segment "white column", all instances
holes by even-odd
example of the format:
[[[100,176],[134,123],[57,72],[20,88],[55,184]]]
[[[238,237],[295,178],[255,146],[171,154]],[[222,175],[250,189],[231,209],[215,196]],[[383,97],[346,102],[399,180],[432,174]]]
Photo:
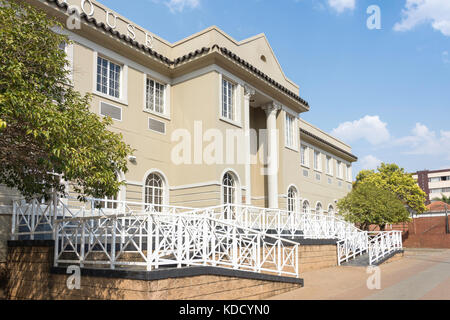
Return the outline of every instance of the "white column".
[[[266,113],[266,122],[268,138],[267,172],[268,180],[268,192],[269,208],[278,208],[278,151],[277,130],[276,125],[277,111],[281,109],[281,106],[277,103],[273,102],[263,107]]]
[[[244,87],[244,119],[245,141],[245,149],[246,155],[245,170],[246,192],[246,204],[251,206],[251,146],[250,123],[250,100],[253,95],[255,95],[255,90],[246,84]]]

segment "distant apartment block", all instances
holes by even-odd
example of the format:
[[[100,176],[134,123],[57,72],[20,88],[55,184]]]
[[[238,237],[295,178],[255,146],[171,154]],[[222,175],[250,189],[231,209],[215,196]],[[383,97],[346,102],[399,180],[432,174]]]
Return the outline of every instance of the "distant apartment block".
[[[418,184],[427,195],[427,205],[434,199],[443,197],[441,195],[450,196],[450,169],[442,169],[440,170],[429,170],[419,171],[413,174],[413,178],[417,181]]]

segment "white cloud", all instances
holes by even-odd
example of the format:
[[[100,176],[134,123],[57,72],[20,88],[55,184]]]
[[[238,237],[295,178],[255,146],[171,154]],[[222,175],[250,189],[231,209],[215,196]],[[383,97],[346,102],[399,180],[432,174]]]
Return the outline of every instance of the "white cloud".
[[[355,8],[356,0],[328,0],[328,5],[338,12],[339,13],[341,13],[346,10],[352,10]]]
[[[172,13],[181,12],[186,8],[194,9],[195,8],[199,7],[200,3],[200,0],[170,0],[163,3],[169,8]]]
[[[446,36],[450,36],[450,0],[407,0],[405,7],[402,11],[402,21],[395,24],[394,26],[394,30],[399,31],[407,31],[413,29],[415,26],[426,23],[431,23],[431,25],[434,29],[439,31]]]
[[[337,128],[333,129],[332,134],[333,135],[349,143],[357,140],[364,139],[373,145],[377,145],[387,141],[390,139],[390,134],[387,128],[387,124],[380,120],[379,116],[371,116],[367,115],[363,118],[350,122],[341,123]]]
[[[379,166],[381,165],[382,161],[378,159],[372,155],[367,155],[369,156],[365,156],[361,161],[361,165],[362,169],[369,170],[375,169]]]
[[[444,131],[442,130],[437,134],[426,126],[420,123],[416,123],[411,135],[398,139],[393,144],[397,146],[402,146],[407,148],[404,153],[414,155],[419,155],[442,156],[450,160],[450,131]]]

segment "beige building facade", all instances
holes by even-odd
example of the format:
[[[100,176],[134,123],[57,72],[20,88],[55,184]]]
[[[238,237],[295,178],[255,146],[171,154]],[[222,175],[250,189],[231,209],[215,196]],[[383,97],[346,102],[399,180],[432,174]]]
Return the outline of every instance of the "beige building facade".
[[[55,17],[66,27],[53,31],[67,34],[72,43],[61,45],[69,58],[73,87],[82,93],[92,93],[91,111],[101,116],[110,116],[114,121],[111,130],[122,134],[125,142],[136,150],[129,160],[129,171],[125,174],[119,173],[118,178],[126,182],[116,199],[188,207],[206,207],[229,203],[294,210],[300,209],[335,213],[337,200],[345,196],[352,188],[352,165],[357,159],[351,152],[351,147],[301,119],[301,115],[310,110],[309,104],[299,96],[300,87],[286,77],[267,39],[263,34],[239,42],[214,26],[173,44],[142,28],[96,1],[68,0],[64,1],[38,0],[26,0],[31,4],[46,11],[49,16]],[[14,192],[0,188],[3,207],[9,206]]]

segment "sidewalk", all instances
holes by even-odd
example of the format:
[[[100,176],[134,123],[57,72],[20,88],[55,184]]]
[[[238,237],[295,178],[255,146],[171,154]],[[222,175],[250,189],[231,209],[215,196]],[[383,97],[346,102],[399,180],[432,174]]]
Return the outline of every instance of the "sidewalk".
[[[408,300],[429,299],[450,300],[450,249],[412,249],[405,251],[405,258],[389,263],[380,266],[381,272],[381,290],[369,290],[366,284],[370,274],[366,273],[367,267],[337,267],[307,272],[300,275],[305,280],[305,287],[271,298],[271,300],[354,300],[364,299],[371,300],[389,300],[393,299]]]

